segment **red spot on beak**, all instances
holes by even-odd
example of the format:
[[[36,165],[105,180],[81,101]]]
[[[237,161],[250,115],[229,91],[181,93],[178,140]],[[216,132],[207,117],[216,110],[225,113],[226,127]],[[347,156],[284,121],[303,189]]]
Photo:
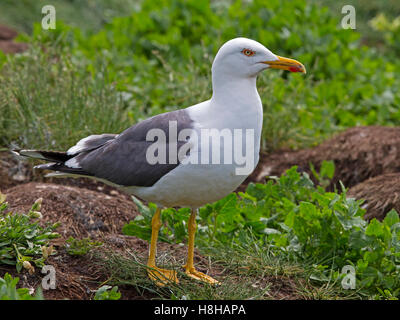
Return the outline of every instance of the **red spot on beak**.
[[[299,72],[302,70],[299,68],[295,67],[291,67],[290,66],[289,71],[294,72]]]

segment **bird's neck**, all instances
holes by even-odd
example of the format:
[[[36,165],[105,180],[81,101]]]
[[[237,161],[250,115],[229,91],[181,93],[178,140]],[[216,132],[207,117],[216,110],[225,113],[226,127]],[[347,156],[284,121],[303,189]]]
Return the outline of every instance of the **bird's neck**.
[[[214,105],[221,105],[225,108],[233,110],[237,108],[241,108],[246,105],[249,109],[253,106],[258,108],[261,103],[259,95],[257,91],[256,84],[256,77],[239,78],[231,77],[226,77],[221,78],[214,74],[212,83],[213,89],[213,94],[211,99],[217,104]]]
[[[210,113],[213,113],[221,121],[222,127],[226,121],[237,128],[247,128],[255,130],[256,138],[259,145],[261,135],[263,119],[263,110],[261,100],[256,87],[256,77],[242,78],[229,77],[219,78],[213,74],[213,94],[210,103],[211,108]]]
[[[240,129],[245,129],[247,139],[248,130],[253,130],[254,148],[253,146],[255,164],[259,161],[259,156],[263,118],[263,110],[261,100],[256,87],[256,77],[246,78],[225,77],[221,80],[213,75],[213,93],[210,105],[209,116],[216,118],[214,124],[223,128]],[[242,144],[247,146],[247,140]]]

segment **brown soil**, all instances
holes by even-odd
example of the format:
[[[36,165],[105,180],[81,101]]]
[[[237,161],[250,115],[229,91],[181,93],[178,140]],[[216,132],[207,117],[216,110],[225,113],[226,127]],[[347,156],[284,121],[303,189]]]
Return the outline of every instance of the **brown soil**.
[[[18,34],[16,31],[6,26],[2,25],[0,25],[0,40],[11,40],[15,38]]]
[[[10,211],[19,212],[27,212],[36,199],[43,198],[41,211],[42,215],[41,224],[60,222],[57,232],[62,236],[51,243],[57,247],[57,255],[50,257],[45,263],[55,266],[57,278],[57,289],[43,292],[46,299],[92,299],[96,288],[110,276],[105,270],[99,269],[92,258],[88,255],[81,257],[72,257],[65,252],[65,240],[71,236],[78,239],[89,237],[103,242],[102,250],[111,251],[122,256],[127,256],[127,250],[132,251],[145,262],[148,250],[148,242],[137,238],[123,235],[122,230],[123,225],[134,219],[138,213],[133,201],[118,193],[107,195],[103,193],[73,186],[64,186],[57,184],[31,182],[18,185],[3,191],[7,196]],[[187,254],[187,247],[158,242],[158,257],[177,257],[182,265]],[[20,285],[30,288],[36,288],[40,285],[42,277],[38,269],[33,276],[23,272]],[[137,292],[133,287],[123,286],[121,290],[123,299],[141,299],[153,297],[150,293]],[[195,263],[201,271],[206,272],[209,268],[208,259],[200,254],[195,250]],[[7,272],[21,278],[21,274],[16,274],[14,267],[8,267],[0,266],[0,276]],[[215,277],[221,277],[220,270],[213,268],[210,274]]]
[[[388,212],[394,208],[400,214],[400,172],[396,173],[390,173],[371,178],[353,187],[348,191],[347,195],[359,199],[364,199],[363,207],[368,211],[363,218],[369,220],[375,218],[379,220],[383,220]]]
[[[57,255],[49,258],[46,263],[52,265],[56,268],[57,282],[57,289],[44,291],[45,299],[89,299],[100,282],[105,280],[107,276],[96,269],[88,256],[78,257],[72,257],[66,253],[64,247],[66,239],[71,236],[80,239],[88,237],[102,241],[106,246],[123,250],[125,246],[129,246],[129,242],[138,242],[135,238],[121,235],[122,226],[137,216],[137,209],[132,201],[117,193],[112,196],[82,188],[46,183],[38,183],[33,182],[17,185],[5,191],[10,210],[16,212],[27,212],[36,199],[43,198],[41,211],[42,215],[41,224],[60,222],[57,232],[62,236],[52,242],[59,251]],[[41,274],[37,270],[34,275],[30,276],[24,273],[23,285],[34,288],[38,287],[41,281]],[[133,245],[130,247],[143,252],[147,248],[142,242],[141,245]],[[13,268],[6,268],[5,272],[15,273]]]
[[[19,53],[24,51],[28,49],[28,45],[25,43],[14,42],[13,39],[17,36],[17,32],[14,30],[2,25],[0,25],[0,51],[2,51],[7,54],[12,53]]]
[[[104,233],[111,234],[121,234],[122,226],[135,218],[137,214],[137,209],[132,200],[129,200],[117,193],[113,196],[108,195],[86,189],[47,183],[38,183],[32,182],[11,188],[6,191],[10,211],[27,212],[37,198],[43,198],[42,210],[44,222],[50,222],[59,221],[61,225],[58,232],[62,234],[63,238],[74,237],[88,237],[95,238],[102,237]]]

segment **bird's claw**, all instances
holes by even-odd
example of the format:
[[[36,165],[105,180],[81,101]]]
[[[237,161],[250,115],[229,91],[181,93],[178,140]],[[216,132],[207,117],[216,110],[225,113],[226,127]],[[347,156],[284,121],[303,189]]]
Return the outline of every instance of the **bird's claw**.
[[[157,286],[162,287],[172,282],[173,283],[178,284],[179,282],[176,271],[172,270],[163,269],[156,267],[152,266],[147,272],[149,277]]]
[[[184,265],[186,275],[196,280],[207,283],[213,285],[220,285],[220,282],[211,277],[199,271],[198,271],[194,268],[189,268],[185,266]]]

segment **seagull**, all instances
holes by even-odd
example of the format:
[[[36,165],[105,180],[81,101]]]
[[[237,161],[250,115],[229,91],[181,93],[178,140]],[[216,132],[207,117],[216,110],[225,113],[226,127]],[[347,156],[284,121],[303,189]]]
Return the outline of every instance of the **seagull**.
[[[294,72],[307,73],[304,65],[295,60],[275,55],[259,42],[245,38],[235,38],[224,43],[216,55],[212,65],[212,95],[210,99],[189,107],[153,116],[134,125],[119,134],[97,134],[83,138],[65,152],[32,150],[13,150],[17,155],[51,161],[34,168],[56,171],[47,176],[72,177],[89,177],[113,186],[146,201],[155,203],[157,207],[152,219],[152,230],[147,265],[149,278],[161,287],[170,282],[179,283],[176,271],[163,269],[156,266],[156,248],[159,231],[162,225],[161,209],[171,207],[190,207],[191,212],[188,224],[188,254],[184,270],[189,277],[213,285],[220,284],[214,278],[197,270],[194,265],[194,244],[196,229],[196,217],[199,207],[217,201],[234,191],[255,168],[259,160],[260,145],[263,117],[262,103],[256,87],[256,80],[259,73],[267,69],[279,69]]]

